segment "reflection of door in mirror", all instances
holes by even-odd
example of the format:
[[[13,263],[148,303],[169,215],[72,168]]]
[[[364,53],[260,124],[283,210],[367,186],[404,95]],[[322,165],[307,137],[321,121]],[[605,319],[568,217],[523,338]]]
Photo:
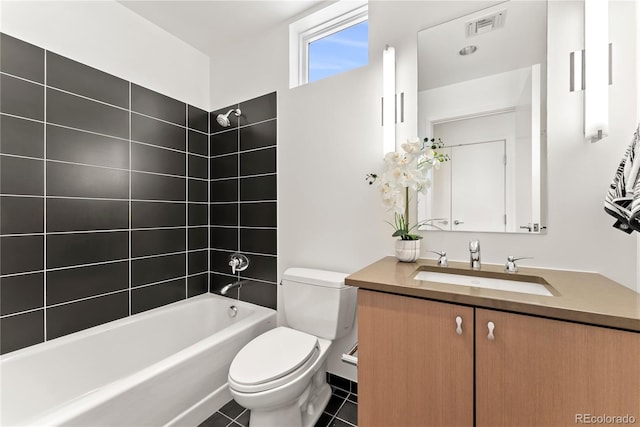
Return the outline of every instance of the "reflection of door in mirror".
[[[508,1],[418,32],[418,134],[442,139],[452,159],[433,172],[433,186],[418,201],[418,216],[422,230],[508,232],[541,233],[541,148],[544,143],[546,83],[546,1]],[[504,140],[503,154],[493,153],[500,150],[488,142]],[[483,148],[490,151],[484,155]]]

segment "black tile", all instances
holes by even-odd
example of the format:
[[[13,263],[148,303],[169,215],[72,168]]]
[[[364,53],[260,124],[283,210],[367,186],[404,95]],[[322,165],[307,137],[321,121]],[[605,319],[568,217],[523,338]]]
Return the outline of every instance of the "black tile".
[[[273,256],[265,256],[252,254],[248,256],[250,260],[250,264],[247,269],[240,273],[242,278],[252,278],[266,281],[275,282],[277,281],[277,257]]]
[[[208,292],[208,273],[204,273],[198,275],[192,276],[187,278],[187,287],[188,297],[192,297],[198,295]]]
[[[350,388],[351,393],[351,397],[354,397],[352,396],[356,395],[356,400],[353,401],[357,402],[358,387],[358,383],[353,381],[351,383],[351,390]]]
[[[180,252],[186,250],[185,233],[185,228],[178,229],[142,230],[131,231],[131,246],[132,256],[135,257]]]
[[[226,228],[210,226],[211,234],[210,240],[211,248],[220,249],[225,249],[234,251],[238,250],[238,228]]]
[[[249,410],[245,410],[240,416],[235,419],[233,427],[248,427],[249,425],[250,415],[250,411]]]
[[[179,150],[186,151],[186,129],[172,124],[163,122],[155,119],[136,114],[132,114],[131,119],[131,136],[132,140],[155,145]]]
[[[8,317],[0,319],[0,354],[4,354],[45,341],[44,340],[44,310],[36,311]]]
[[[240,228],[240,250],[244,252],[249,252],[267,254],[277,254],[277,231],[274,229],[252,229]]]
[[[2,115],[0,115],[0,151],[1,153],[40,158],[44,158],[44,124],[29,120]]]
[[[0,315],[5,315],[44,307],[44,273],[34,273],[0,278]]]
[[[44,83],[44,49],[25,42],[21,40],[2,33],[0,35],[0,70],[6,73],[11,74],[41,83]]]
[[[137,85],[131,84],[131,108],[132,110],[146,115],[164,120],[184,126],[186,126],[186,104],[182,102],[159,93]]]
[[[0,95],[0,112],[33,119],[40,120],[44,120],[44,87],[40,85],[6,75],[0,75],[0,87],[2,87],[2,92]]]
[[[131,214],[132,228],[146,228],[169,227],[177,227],[186,225],[186,203],[148,202],[140,202],[136,201],[131,203]]]
[[[188,186],[188,201],[193,202],[207,202],[208,194],[208,182],[200,180],[189,179]]]
[[[236,277],[230,275],[226,275],[214,273],[210,273],[210,292],[220,294],[220,290],[225,286],[236,281]],[[238,297],[238,287],[229,290],[225,296],[230,298],[237,299]]]
[[[137,143],[131,143],[131,166],[133,170],[160,173],[183,176],[186,176],[186,154],[179,152]]]
[[[0,199],[0,234],[40,233],[44,232],[44,199],[42,198],[1,196]]]
[[[344,390],[341,388],[337,388],[336,386],[332,386],[332,393],[337,396],[343,398],[347,398],[349,394],[349,391]],[[333,374],[329,374],[332,375],[333,377]]]
[[[340,409],[336,415],[339,418],[352,424],[357,425],[357,405],[354,403],[347,400]]]
[[[131,298],[132,314],[138,313],[175,302],[186,298],[185,278],[181,278],[176,280],[160,284],[133,289],[131,293]]]
[[[275,146],[277,143],[277,120],[272,120],[267,122],[240,128],[240,150],[246,150],[260,148],[270,146]]]
[[[52,339],[128,316],[129,310],[128,291],[117,293],[53,307],[47,309],[47,339]]]
[[[47,160],[47,196],[54,196],[84,197],[91,198],[106,198],[127,199],[129,194],[129,174],[127,171],[80,165],[60,163]]]
[[[276,91],[241,103],[239,106],[242,111],[242,115],[240,118],[240,126],[260,122],[269,119],[276,118],[277,114],[277,102]]]
[[[131,279],[132,287],[153,283],[176,278],[184,277],[186,272],[186,254],[176,254],[163,256],[132,260],[131,269]]]
[[[44,195],[44,161],[38,160],[19,158],[0,155],[0,193],[7,194]]]
[[[227,180],[211,181],[210,185],[211,195],[211,202],[229,202],[238,201],[238,179],[225,179]]]
[[[185,178],[172,177],[136,172],[131,172],[131,195],[132,199],[152,200],[181,201],[185,201],[186,193]]]
[[[188,274],[191,275],[208,271],[208,250],[201,250],[203,251],[191,252],[188,253]]]
[[[229,111],[229,110],[238,108],[238,103],[230,106],[215,110],[210,113],[210,130],[211,134],[237,127],[238,125],[238,117],[232,112],[228,117],[230,123],[230,127],[223,127],[217,122],[217,118],[218,114],[226,115]]]
[[[240,405],[233,399],[226,404],[218,411],[232,419],[234,419],[240,415],[245,409],[245,408]]]
[[[32,271],[41,270],[44,268],[44,236],[16,236],[6,237],[0,237],[0,253],[2,253],[2,257],[0,257],[0,274],[8,274]]]
[[[118,138],[103,136],[87,132],[70,129],[52,125],[47,125],[47,159],[58,160],[91,165],[127,169],[129,168],[129,142]]]
[[[212,204],[210,207],[210,212],[211,218],[210,223],[211,225],[226,226],[238,226],[238,203],[231,203],[229,204]]]
[[[356,404],[356,406],[358,402],[358,398],[357,394],[350,393],[347,399],[352,402]]]
[[[238,129],[222,132],[217,134],[211,135],[210,140],[210,151],[212,156],[234,153],[238,151]]]
[[[245,201],[272,200],[277,200],[277,179],[276,175],[266,175],[268,176],[263,176],[248,178],[244,178],[240,179],[240,200]]]
[[[202,157],[193,155],[189,155],[188,162],[188,176],[197,178],[208,179],[208,162],[207,158]]]
[[[318,420],[314,426],[315,427],[326,427],[330,426],[330,422],[332,421],[333,417],[333,416],[325,412],[323,412]]]
[[[335,417],[331,424],[331,427],[353,427],[353,425]]]
[[[204,110],[198,108],[188,104],[188,128],[198,130],[204,132],[208,132],[208,122],[209,114]]]
[[[346,396],[347,395],[350,390],[350,380],[347,379],[333,374],[330,374],[329,378],[329,382],[331,385],[336,387],[347,392],[344,396]]]
[[[332,394],[328,403],[326,407],[325,408],[324,412],[334,415],[336,414],[342,405],[345,401],[345,398]]]
[[[216,412],[201,423],[198,427],[226,427],[233,421],[227,417],[220,412]]]
[[[276,148],[269,148],[247,152],[240,153],[240,175],[243,176],[261,174],[272,173],[276,173]]]
[[[66,126],[78,129],[91,131],[106,135],[124,138],[129,138],[129,115],[128,111],[53,89],[47,88],[47,121],[52,123]]]
[[[52,234],[47,236],[47,267],[52,268],[85,264],[116,260],[126,259],[129,253],[128,236],[128,232],[124,231],[117,232],[108,232],[65,234]]]
[[[188,206],[188,226],[208,225],[208,205],[202,204],[190,203]]]
[[[273,284],[248,280],[244,280],[241,289],[239,290],[240,298],[243,301],[248,302],[273,309],[277,309],[277,285]]]
[[[238,176],[238,155],[236,154],[218,157],[214,157],[210,159],[210,171],[211,179],[216,179],[234,177]]]
[[[47,85],[104,102],[125,108],[129,108],[129,83],[122,79],[88,66],[51,52],[47,52],[47,69],[46,73]]]
[[[190,130],[188,132],[188,152],[208,156],[208,151],[209,139],[208,135],[203,134]]]
[[[231,274],[232,272],[230,266],[228,265],[229,261],[229,257],[237,251],[231,250],[226,251],[220,250],[210,250],[210,271],[222,273],[226,273]]]
[[[128,289],[129,275],[129,265],[128,261],[119,262],[51,271],[47,271],[47,304],[51,305],[94,296],[111,292]]]
[[[277,227],[277,202],[263,202],[261,203],[244,203],[240,205],[240,225],[247,227]]]
[[[208,227],[199,227],[195,228],[188,228],[188,249],[191,250],[204,249],[208,248],[208,236],[209,232]]]
[[[129,228],[129,201],[123,201],[100,200],[80,199],[67,199],[47,198],[47,232],[54,232],[92,230],[123,229]]]

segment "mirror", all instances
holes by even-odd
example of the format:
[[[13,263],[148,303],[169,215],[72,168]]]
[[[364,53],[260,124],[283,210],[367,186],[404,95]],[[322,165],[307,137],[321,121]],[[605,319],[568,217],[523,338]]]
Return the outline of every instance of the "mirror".
[[[418,198],[418,217],[421,230],[492,232],[540,233],[544,231],[541,204],[541,175],[546,123],[546,32],[547,6],[545,1],[508,1],[418,32],[418,132],[423,137],[441,139],[446,146],[441,150],[451,158],[431,173],[432,186]]]

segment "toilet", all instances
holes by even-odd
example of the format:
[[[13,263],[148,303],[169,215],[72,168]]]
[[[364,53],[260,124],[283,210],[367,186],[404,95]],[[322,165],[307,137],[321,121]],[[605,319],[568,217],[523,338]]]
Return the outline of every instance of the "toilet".
[[[281,283],[284,307],[288,327],[281,326],[268,331],[257,337],[240,350],[231,363],[228,380],[231,395],[241,405],[251,410],[249,427],[306,427],[314,425],[329,401],[331,390],[326,381],[327,356],[333,340],[343,337],[352,330],[356,308],[356,289],[343,284],[347,274],[311,269],[291,268],[286,270]]]

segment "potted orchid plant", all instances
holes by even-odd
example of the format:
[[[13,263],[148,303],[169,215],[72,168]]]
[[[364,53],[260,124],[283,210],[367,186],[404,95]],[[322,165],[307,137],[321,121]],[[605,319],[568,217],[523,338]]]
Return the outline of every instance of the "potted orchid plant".
[[[422,141],[416,137],[401,145],[402,152],[390,152],[385,155],[385,169],[382,174],[370,173],[366,178],[370,186],[375,183],[381,194],[385,206],[394,211],[394,223],[387,221],[394,229],[392,236],[400,238],[396,241],[396,257],[402,262],[413,262],[419,257],[421,236],[414,233],[420,223],[411,225],[409,204],[411,192],[425,191],[431,184],[428,172],[434,167],[438,167],[443,162],[449,160],[448,155],[438,152],[445,144],[440,140],[426,138]]]

